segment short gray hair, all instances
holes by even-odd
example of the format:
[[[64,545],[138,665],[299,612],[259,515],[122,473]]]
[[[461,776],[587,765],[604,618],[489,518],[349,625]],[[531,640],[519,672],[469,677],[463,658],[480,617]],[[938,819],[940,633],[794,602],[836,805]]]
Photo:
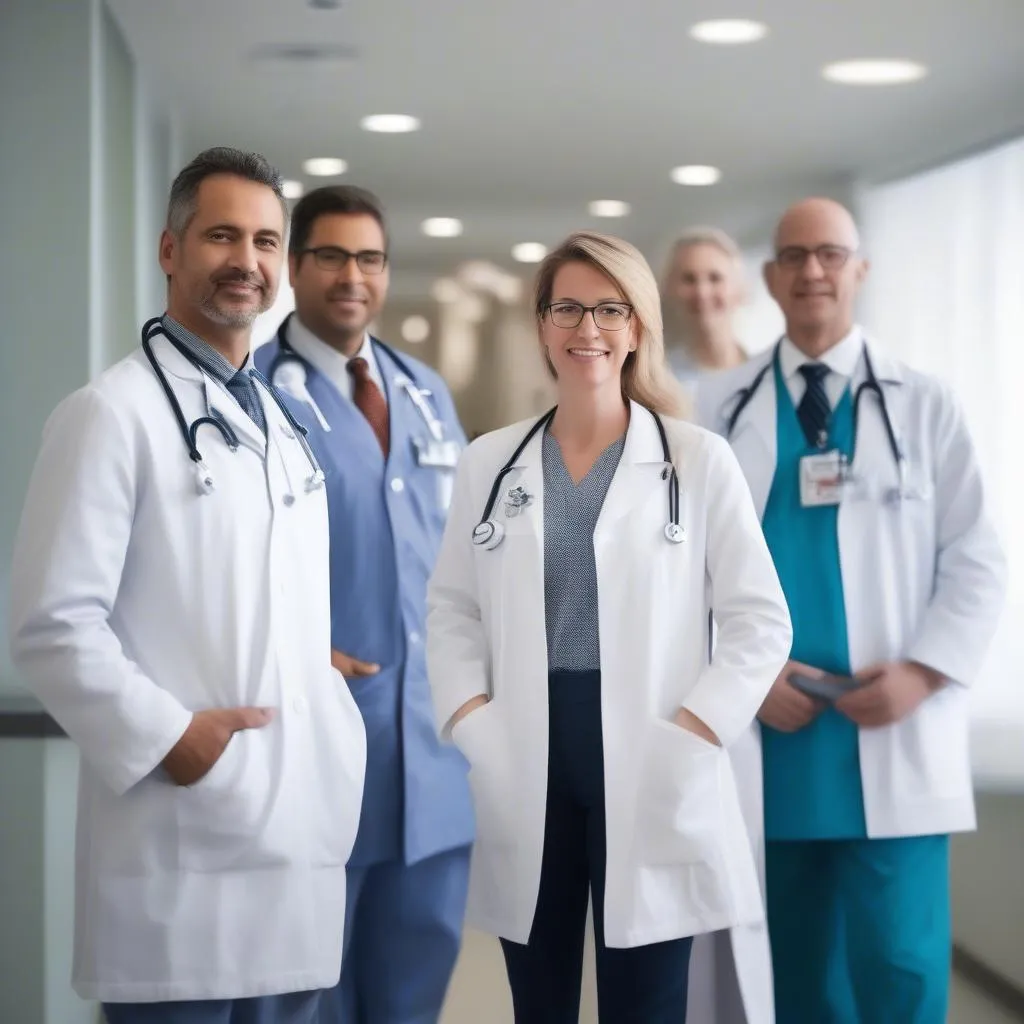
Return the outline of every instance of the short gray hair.
[[[166,228],[179,239],[184,234],[196,213],[198,192],[201,184],[206,178],[221,174],[228,174],[269,187],[279,199],[287,225],[288,211],[284,196],[281,175],[262,155],[227,147],[214,147],[201,152],[177,175],[171,187],[168,205]]]

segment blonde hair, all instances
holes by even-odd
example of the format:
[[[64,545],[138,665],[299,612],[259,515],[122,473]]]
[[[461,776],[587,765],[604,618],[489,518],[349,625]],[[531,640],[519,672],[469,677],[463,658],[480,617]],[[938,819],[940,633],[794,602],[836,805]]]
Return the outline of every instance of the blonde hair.
[[[624,397],[637,403],[656,413],[680,418],[689,415],[688,403],[681,388],[669,370],[665,357],[661,305],[657,282],[649,265],[640,252],[631,244],[615,237],[597,232],[581,231],[572,234],[543,260],[538,271],[535,288],[535,310],[539,321],[545,317],[552,295],[555,277],[559,269],[570,262],[588,264],[611,280],[631,306],[639,328],[636,349],[627,356],[622,372],[622,390]],[[554,374],[553,368],[548,360],[548,368]]]
[[[673,274],[679,254],[686,249],[699,245],[709,245],[715,247],[730,259],[739,278],[743,276],[743,254],[738,244],[723,230],[710,226],[697,226],[688,229],[678,236],[672,245],[665,268],[663,280],[667,282]]]

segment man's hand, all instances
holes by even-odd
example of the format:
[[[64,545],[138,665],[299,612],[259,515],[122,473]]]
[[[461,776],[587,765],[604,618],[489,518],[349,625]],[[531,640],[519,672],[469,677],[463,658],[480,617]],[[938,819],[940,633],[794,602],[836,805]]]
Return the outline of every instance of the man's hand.
[[[331,665],[340,672],[347,679],[371,676],[380,672],[380,665],[360,661],[340,651],[332,649],[331,654]]]
[[[707,742],[716,746],[721,746],[720,740],[711,728],[700,718],[685,708],[680,708],[674,717],[674,723],[679,727],[698,736]]]
[[[448,727],[449,734],[454,727],[463,719],[474,711],[488,703],[491,699],[485,695],[481,694],[472,698],[461,706],[452,716],[449,722]]]
[[[778,731],[792,733],[810,724],[824,710],[825,704],[812,698],[798,690],[789,682],[789,675],[795,674],[817,679],[825,675],[821,670],[795,661],[788,661],[763,702],[757,717],[763,723]]]
[[[213,709],[196,712],[185,732],[165,757],[162,764],[173,782],[180,786],[191,786],[206,775],[222,755],[234,733],[243,729],[261,728],[270,722],[273,716],[271,709],[250,707]]]
[[[860,727],[880,727],[897,722],[909,715],[926,699],[944,685],[944,677],[934,670],[915,662],[894,662],[875,665],[857,673],[857,678],[867,681],[866,685],[843,696],[836,704],[838,710]]]

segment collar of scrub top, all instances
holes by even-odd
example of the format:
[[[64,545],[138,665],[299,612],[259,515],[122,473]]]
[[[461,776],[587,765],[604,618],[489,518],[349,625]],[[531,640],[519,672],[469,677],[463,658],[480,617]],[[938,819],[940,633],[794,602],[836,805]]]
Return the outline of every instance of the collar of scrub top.
[[[288,322],[287,339],[293,350],[333,383],[341,395],[352,401],[352,380],[347,368],[350,358],[339,352],[314,334],[295,313]],[[370,376],[388,402],[388,395],[380,366],[369,333],[364,333],[362,345],[352,358],[364,358],[368,364]]]
[[[665,461],[662,439],[654,415],[642,406],[630,400],[630,416],[622,454],[601,510],[596,535],[628,514],[640,502],[646,500],[649,487],[664,487],[672,466]],[[524,517],[538,534],[542,530],[543,508],[543,430],[539,430],[512,464],[499,492],[491,515],[504,518],[503,506],[511,490],[521,486],[529,498],[533,513]]]

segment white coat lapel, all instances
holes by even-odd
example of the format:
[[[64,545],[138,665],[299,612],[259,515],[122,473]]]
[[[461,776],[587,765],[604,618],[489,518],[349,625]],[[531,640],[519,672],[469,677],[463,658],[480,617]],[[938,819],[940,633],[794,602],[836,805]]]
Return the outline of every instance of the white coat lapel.
[[[777,395],[771,354],[756,367],[751,367],[751,375],[743,387],[749,387],[762,368],[767,368],[755,392],[739,416],[729,440],[746,477],[759,518],[763,517],[776,467],[777,455]],[[740,392],[738,388],[735,393],[727,397],[720,414],[726,422],[740,399]]]
[[[260,429],[225,388],[208,376],[177,350],[175,346],[161,338],[155,341],[155,353],[166,373],[201,389],[205,410],[203,414],[219,417],[231,426],[240,442],[263,457],[266,453],[266,438]],[[265,417],[269,420],[270,416],[266,408],[268,398],[261,388],[256,388],[264,405]],[[186,404],[181,402],[186,418],[186,425],[190,425]],[[210,429],[206,426],[202,432]]]
[[[667,482],[663,475],[668,466],[666,462],[659,432],[653,415],[650,411],[634,402],[630,402],[630,421],[621,458],[606,495],[595,530],[595,542],[613,534],[615,524],[634,509],[647,503],[653,490],[660,486],[665,489],[666,501],[665,515],[668,516],[667,493]]]

